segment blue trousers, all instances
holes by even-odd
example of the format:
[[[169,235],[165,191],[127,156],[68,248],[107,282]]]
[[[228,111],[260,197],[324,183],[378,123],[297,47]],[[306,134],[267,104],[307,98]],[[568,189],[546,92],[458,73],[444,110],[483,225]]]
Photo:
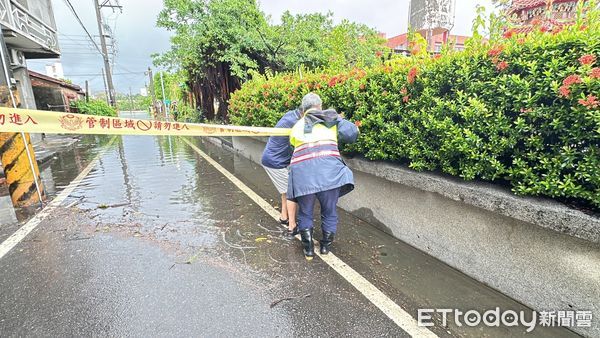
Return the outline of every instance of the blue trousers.
[[[315,202],[318,198],[321,208],[321,218],[322,224],[321,226],[323,231],[335,233],[337,228],[338,217],[336,208],[340,192],[340,188],[336,188],[334,189],[320,192],[313,194],[297,197],[298,207],[299,205],[298,218],[298,230],[313,229],[313,217]]]

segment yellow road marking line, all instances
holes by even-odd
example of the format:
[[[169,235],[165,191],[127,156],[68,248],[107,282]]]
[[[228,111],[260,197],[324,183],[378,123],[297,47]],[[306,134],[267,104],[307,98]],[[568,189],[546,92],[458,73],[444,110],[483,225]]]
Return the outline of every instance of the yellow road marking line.
[[[409,313],[405,311],[376,287],[351,267],[349,266],[331,252],[327,255],[322,255],[316,250],[315,252],[320,258],[368,299],[373,304],[377,307],[400,328],[412,336],[421,337],[436,337],[438,336],[425,327],[418,326],[418,322]],[[279,218],[279,212],[240,180],[195,145],[185,138],[181,139],[186,143],[205,160],[219,171],[267,213],[277,221]]]
[[[3,242],[0,245],[0,259],[10,251],[40,224],[44,219],[54,212],[62,203],[79,185],[97,164],[100,158],[105,152],[109,150],[110,145],[115,141],[116,137],[113,137],[109,142],[96,156],[72,182],[62,191],[43,209],[35,216]]]

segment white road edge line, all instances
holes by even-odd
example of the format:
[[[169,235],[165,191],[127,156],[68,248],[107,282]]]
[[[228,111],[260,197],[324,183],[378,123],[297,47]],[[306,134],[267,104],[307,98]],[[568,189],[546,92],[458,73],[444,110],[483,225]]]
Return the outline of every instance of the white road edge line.
[[[326,255],[322,255],[316,250],[317,255],[377,307],[398,326],[413,337],[437,337],[437,335],[425,327],[419,326],[417,321],[413,317],[357,272],[332,253]],[[204,159],[219,171],[267,213],[277,221],[279,217],[279,212],[241,181],[186,138],[181,139],[186,143]]]
[[[30,233],[49,215],[62,204],[63,201],[73,192],[96,165],[102,155],[108,151],[110,146],[115,141],[116,137],[113,137],[96,156],[82,171],[66,188],[62,191],[43,209],[35,216],[3,242],[0,245],[0,259],[1,259]]]

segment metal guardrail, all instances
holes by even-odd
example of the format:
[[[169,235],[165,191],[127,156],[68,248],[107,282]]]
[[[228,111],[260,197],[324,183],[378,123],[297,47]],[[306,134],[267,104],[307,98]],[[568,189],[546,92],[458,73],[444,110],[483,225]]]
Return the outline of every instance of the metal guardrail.
[[[52,27],[30,12],[20,4],[13,0],[0,0],[0,23],[9,28],[40,45],[42,48],[50,50],[59,53],[57,34],[56,29]]]

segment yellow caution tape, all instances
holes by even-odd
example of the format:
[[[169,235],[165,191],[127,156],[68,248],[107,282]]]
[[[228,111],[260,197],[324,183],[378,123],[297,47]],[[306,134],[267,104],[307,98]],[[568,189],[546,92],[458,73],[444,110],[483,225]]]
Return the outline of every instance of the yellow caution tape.
[[[54,133],[65,134],[97,134],[120,135],[159,135],[182,136],[289,136],[291,129],[283,128],[249,127],[241,126],[185,123],[181,122],[101,116],[65,113],[48,111],[8,108],[0,107],[0,132]]]

